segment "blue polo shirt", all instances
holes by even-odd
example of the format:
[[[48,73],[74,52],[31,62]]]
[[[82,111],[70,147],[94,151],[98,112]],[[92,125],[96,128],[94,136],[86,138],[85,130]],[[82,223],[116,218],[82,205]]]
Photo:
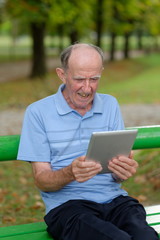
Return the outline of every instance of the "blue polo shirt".
[[[99,131],[111,131],[124,129],[124,125],[117,100],[113,97],[109,95],[96,93],[91,110],[89,111],[83,116],[69,106],[63,96],[62,89],[66,86],[62,84],[59,88],[57,93],[36,102],[32,104],[26,109],[17,159],[32,162],[49,162],[54,171],[67,166],[77,157],[85,155],[92,132]],[[84,183],[79,183],[75,181],[68,184],[58,191],[52,192],[41,192],[41,195],[46,207],[46,213],[65,202],[72,199],[85,199],[101,203],[105,202],[109,202],[116,197],[120,195],[128,195],[122,188],[121,190],[121,185],[115,182],[111,174],[99,174]]]

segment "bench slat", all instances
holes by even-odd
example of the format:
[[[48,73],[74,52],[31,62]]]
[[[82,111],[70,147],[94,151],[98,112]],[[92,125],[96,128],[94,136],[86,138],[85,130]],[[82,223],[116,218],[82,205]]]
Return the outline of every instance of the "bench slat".
[[[158,215],[147,216],[147,222],[150,224],[154,223],[158,224],[158,222],[160,226],[160,214],[156,214]]]
[[[0,235],[0,238],[2,240],[51,240],[51,239],[53,240],[53,237],[52,239],[50,235],[49,237],[49,235],[46,231],[44,232],[37,232],[25,234],[12,236],[6,237],[2,237],[2,239]]]
[[[45,222],[35,222],[37,223],[33,223],[18,225],[5,227],[1,227],[0,230],[0,238],[3,237],[17,236],[18,235],[34,233],[42,232],[46,232],[46,226]]]
[[[155,215],[156,214],[160,214],[160,205],[153,205],[155,206],[151,206],[145,207],[145,209],[147,213],[147,215],[154,214]]]
[[[43,239],[44,240],[49,240],[53,239],[49,235],[46,230],[46,226],[45,222],[40,222],[36,223],[26,224],[13,226],[5,227],[1,227],[0,230],[0,240],[31,240],[29,239],[39,240]],[[148,219],[147,223],[148,222],[159,234],[159,238],[160,236],[160,222],[156,222],[154,220],[151,224],[152,221],[149,220],[151,220],[150,217],[155,217],[156,215],[155,216],[151,216],[147,217]],[[160,218],[158,218],[158,221],[159,221]]]

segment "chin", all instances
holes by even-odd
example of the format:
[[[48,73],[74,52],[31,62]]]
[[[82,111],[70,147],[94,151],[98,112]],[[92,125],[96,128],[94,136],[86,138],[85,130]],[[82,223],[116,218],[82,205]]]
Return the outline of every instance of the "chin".
[[[85,110],[83,109],[89,109],[91,105],[90,103],[84,104],[80,103],[82,104],[77,104],[77,108]]]

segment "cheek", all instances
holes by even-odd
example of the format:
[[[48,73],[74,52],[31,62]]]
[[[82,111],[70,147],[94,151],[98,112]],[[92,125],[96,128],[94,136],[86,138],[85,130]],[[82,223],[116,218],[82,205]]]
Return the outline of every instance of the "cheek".
[[[69,89],[70,87],[70,92],[74,94],[75,93],[81,88],[81,86],[77,84],[70,84]]]
[[[71,98],[75,95],[77,91],[77,87],[73,84],[67,84],[67,86],[66,86],[68,90],[68,93]]]
[[[92,86],[92,91],[95,92],[97,91],[98,87],[98,83],[94,83]]]

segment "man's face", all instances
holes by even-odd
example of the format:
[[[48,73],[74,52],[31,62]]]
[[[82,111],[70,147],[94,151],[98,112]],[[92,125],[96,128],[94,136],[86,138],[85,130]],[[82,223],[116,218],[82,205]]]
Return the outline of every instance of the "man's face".
[[[93,49],[89,49],[78,51],[78,49],[74,51],[70,57],[68,66],[69,65],[68,69],[64,72],[64,76],[63,80],[66,85],[63,94],[66,100],[71,107],[76,110],[83,115],[84,114],[91,108],[93,102],[94,96],[97,90],[102,70],[102,61],[100,55]]]

